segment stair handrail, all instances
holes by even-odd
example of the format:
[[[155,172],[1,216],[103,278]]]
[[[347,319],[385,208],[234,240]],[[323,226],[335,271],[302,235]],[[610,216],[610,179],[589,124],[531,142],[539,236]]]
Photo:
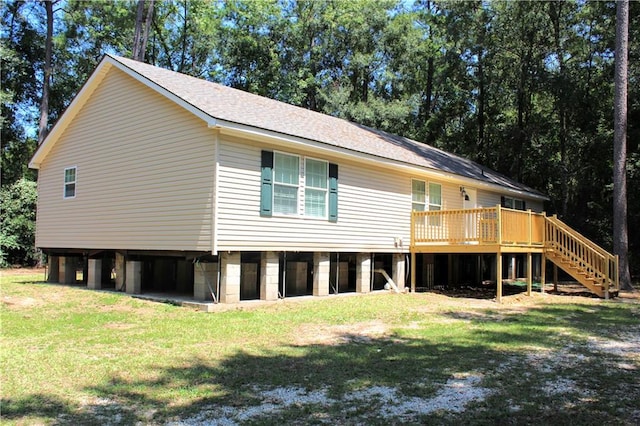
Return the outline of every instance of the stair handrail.
[[[615,256],[603,248],[580,233],[567,225],[559,219],[558,219],[556,215],[551,216],[546,216],[547,220],[567,234],[584,244],[599,254],[604,258],[612,260]],[[546,234],[545,239],[546,241]]]
[[[618,266],[618,257],[610,253],[598,245],[570,227],[553,215],[552,217],[545,216],[546,221],[556,228],[587,248],[600,257],[603,262],[602,268],[596,268],[597,265],[589,262],[594,268],[593,271],[594,275],[603,278],[603,285],[606,295],[612,286],[615,291],[619,290]],[[549,237],[547,234],[547,228],[545,225],[545,247],[550,245]],[[577,257],[576,253],[572,252],[573,257]],[[585,261],[585,259],[578,258],[577,260]]]

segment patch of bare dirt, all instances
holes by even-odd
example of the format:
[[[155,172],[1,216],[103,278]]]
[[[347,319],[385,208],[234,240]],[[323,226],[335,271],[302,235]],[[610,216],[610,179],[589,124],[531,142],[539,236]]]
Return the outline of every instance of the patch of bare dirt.
[[[380,320],[364,322],[354,324],[329,326],[330,325],[321,325],[305,324],[295,333],[296,337],[295,344],[302,346],[309,345],[338,345],[348,343],[366,343],[378,338],[388,337],[390,334],[389,326]]]
[[[28,297],[4,296],[1,300],[2,304],[11,309],[26,309],[41,305],[42,305],[43,301]]]
[[[108,323],[104,325],[105,328],[110,329],[125,330],[133,328],[134,326],[133,324],[123,323]]]

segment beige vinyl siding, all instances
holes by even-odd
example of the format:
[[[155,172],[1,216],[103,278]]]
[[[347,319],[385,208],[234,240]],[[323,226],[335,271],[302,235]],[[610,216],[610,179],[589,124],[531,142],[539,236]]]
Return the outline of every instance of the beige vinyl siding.
[[[69,125],[40,167],[36,245],[45,248],[125,249],[133,250],[212,250],[212,196],[214,179],[215,151],[213,131],[207,129],[206,123],[115,68],[109,71],[83,108]],[[64,168],[77,166],[76,198],[63,200]]]
[[[483,190],[477,190],[477,203],[478,207],[494,207],[501,203],[501,194],[487,191]]]
[[[338,223],[332,223],[325,219],[280,216],[260,217],[260,169],[261,149],[269,149],[241,140],[225,137],[220,140],[219,173],[218,250],[222,251],[229,250],[353,251],[364,252],[379,252],[408,251],[410,239],[411,179],[420,177],[395,173],[374,167],[333,158],[323,158],[314,153],[311,157],[337,163],[339,167],[338,212]],[[443,208],[459,208],[461,204],[457,186],[442,184]],[[401,238],[403,243],[401,249],[394,246],[394,238]],[[284,152],[305,157],[304,153],[279,149]]]

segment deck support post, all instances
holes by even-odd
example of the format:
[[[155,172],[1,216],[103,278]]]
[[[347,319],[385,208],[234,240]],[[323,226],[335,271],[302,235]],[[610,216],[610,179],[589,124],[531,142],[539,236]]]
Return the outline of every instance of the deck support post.
[[[240,300],[241,265],[241,252],[224,252],[220,254],[221,262],[221,283],[219,299],[221,303],[238,303]]]
[[[541,283],[541,293],[545,293],[544,292],[546,277],[546,256],[544,250],[541,255],[541,273],[540,277]]]
[[[502,302],[502,253],[497,251],[496,258],[496,283],[497,289],[496,300],[497,304]]]
[[[59,268],[60,264],[59,257],[50,255],[48,258],[48,276],[47,281],[51,283],[55,283],[59,282]]]
[[[280,271],[279,256],[277,252],[263,252],[261,255],[261,261],[260,294],[260,300],[272,301],[278,299],[278,288]]]
[[[90,289],[102,289],[102,263],[103,263],[102,259],[88,259],[88,270],[87,287]]]
[[[392,274],[392,278],[398,288],[399,292],[403,292],[405,288],[405,273],[406,269],[405,262],[405,255],[402,253],[393,253]]]
[[[410,266],[410,280],[411,292],[415,294],[416,288],[416,253],[412,251],[411,254],[411,258],[409,268]]]
[[[527,256],[527,295],[531,297],[532,287],[532,279],[533,281],[532,272],[532,253],[528,251]]]
[[[371,269],[372,264],[371,259],[371,255],[368,253],[358,253],[356,256],[356,293],[366,293],[370,292],[371,288]]]
[[[517,278],[517,262],[516,255],[513,254],[509,256],[509,270],[508,274],[509,278],[510,279],[515,281]]]
[[[325,252],[314,252],[313,257],[313,296],[327,296],[329,292],[330,264],[330,254]]]

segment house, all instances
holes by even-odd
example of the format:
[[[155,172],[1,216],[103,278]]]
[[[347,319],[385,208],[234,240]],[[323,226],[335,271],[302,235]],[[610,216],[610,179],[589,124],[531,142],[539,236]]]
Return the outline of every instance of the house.
[[[232,303],[244,299],[274,300],[280,297],[305,294],[322,295],[347,291],[366,292],[383,287],[389,280],[399,287],[428,287],[457,275],[461,264],[477,266],[475,278],[497,280],[499,298],[504,255],[527,257],[529,283],[533,263],[552,262],[578,269],[600,290],[616,283],[610,272],[593,272],[596,263],[611,270],[588,243],[562,223],[541,213],[546,196],[473,162],[410,139],[128,59],[106,55],[33,156],[29,166],[39,170],[36,245],[50,256],[50,281],[75,282],[78,261],[83,265],[83,279],[91,289],[113,285],[130,293],[173,292],[188,294],[195,299]],[[579,255],[572,252],[580,240]],[[556,232],[554,242],[546,237]]]

